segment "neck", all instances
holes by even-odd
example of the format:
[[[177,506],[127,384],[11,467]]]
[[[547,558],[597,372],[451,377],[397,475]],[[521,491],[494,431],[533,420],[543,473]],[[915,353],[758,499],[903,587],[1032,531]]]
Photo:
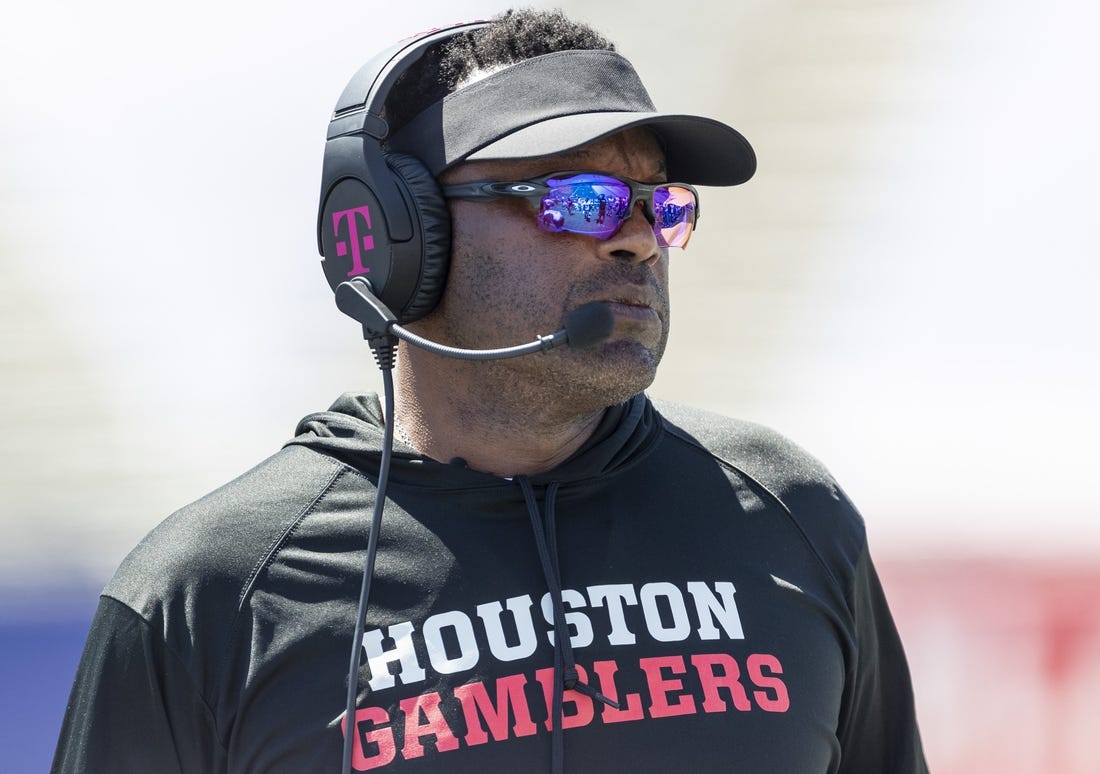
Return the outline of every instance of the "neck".
[[[570,406],[536,380],[517,379],[501,362],[473,362],[441,358],[404,347],[395,370],[395,420],[412,446],[425,456],[445,462],[460,456],[470,468],[504,477],[536,474],[553,469],[574,453],[592,435],[606,408],[580,409]]]

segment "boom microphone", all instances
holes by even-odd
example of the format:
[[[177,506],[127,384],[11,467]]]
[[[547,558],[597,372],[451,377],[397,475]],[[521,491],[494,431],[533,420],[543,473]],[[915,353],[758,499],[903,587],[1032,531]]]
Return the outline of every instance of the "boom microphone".
[[[494,349],[467,349],[448,346],[431,341],[411,332],[397,322],[395,316],[374,294],[368,282],[360,277],[339,284],[336,290],[336,302],[339,310],[363,324],[365,335],[383,336],[392,335],[422,349],[444,356],[468,360],[490,360],[511,358],[546,350],[566,344],[578,347],[589,347],[610,337],[614,326],[613,314],[604,303],[594,302],[577,307],[566,315],[561,329],[550,335],[537,335],[535,341],[526,344]]]

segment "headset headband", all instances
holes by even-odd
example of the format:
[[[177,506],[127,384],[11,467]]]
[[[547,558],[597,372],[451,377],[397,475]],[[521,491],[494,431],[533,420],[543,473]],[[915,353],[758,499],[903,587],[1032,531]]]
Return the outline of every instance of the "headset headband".
[[[388,136],[388,127],[382,116],[385,101],[397,79],[419,60],[430,47],[449,38],[487,26],[489,21],[465,22],[448,28],[432,30],[401,42],[371,59],[349,81],[338,100],[328,130],[328,139],[354,134],[366,134],[380,141]]]

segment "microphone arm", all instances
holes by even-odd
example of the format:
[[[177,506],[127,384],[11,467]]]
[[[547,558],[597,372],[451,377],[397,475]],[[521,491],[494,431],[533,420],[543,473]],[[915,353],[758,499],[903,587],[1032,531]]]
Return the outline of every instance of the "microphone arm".
[[[605,305],[600,303],[585,304],[569,313],[564,322],[564,327],[550,335],[537,335],[535,341],[526,344],[494,349],[466,349],[447,346],[418,336],[399,324],[395,316],[374,294],[368,282],[360,277],[339,284],[336,290],[336,302],[339,309],[363,325],[364,336],[374,348],[378,341],[389,341],[396,337],[416,346],[439,355],[468,360],[491,360],[511,358],[548,350],[567,343],[577,346],[589,346],[605,339],[611,334],[614,323],[613,317]]]
[[[418,347],[439,355],[468,360],[487,360],[506,359],[548,350],[568,342],[568,331],[563,328],[548,336],[536,335],[536,340],[527,344],[501,348],[480,350],[451,347],[434,342],[414,334],[395,322],[390,328],[391,332],[399,338]]]

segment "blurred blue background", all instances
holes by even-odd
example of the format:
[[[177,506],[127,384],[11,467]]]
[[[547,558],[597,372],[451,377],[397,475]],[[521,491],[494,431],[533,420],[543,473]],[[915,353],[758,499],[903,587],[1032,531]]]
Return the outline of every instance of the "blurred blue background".
[[[861,508],[910,654],[929,756],[935,772],[1097,772],[1100,672],[1100,504],[1096,484],[1100,381],[1096,201],[1100,109],[1094,95],[1100,56],[1093,40],[1100,12],[1087,2],[951,0],[742,1],[688,6],[651,1],[595,3],[555,4],[602,30],[635,62],[660,108],[708,114],[737,126],[758,150],[760,172],[746,187],[703,190],[703,216],[689,251],[673,257],[673,337],[653,394],[772,425],[823,459]],[[131,546],[161,518],[266,457],[290,436],[297,419],[349,389],[377,389],[373,365],[354,325],[336,311],[319,269],[313,230],[324,127],[344,82],[372,53],[416,31],[502,11],[504,3],[431,0],[399,7],[345,0],[314,7],[289,2],[195,3],[171,8],[118,0],[92,5],[46,0],[9,11],[0,34],[0,503],[1,742],[13,772],[46,770],[96,593]]]
[[[0,714],[0,743],[5,751],[5,770],[12,772],[40,772],[48,770],[53,748],[64,714],[65,704],[94,608],[90,595],[81,600],[86,609],[71,611],[66,615],[37,620],[9,618],[0,623],[0,685],[4,686],[3,710]]]

